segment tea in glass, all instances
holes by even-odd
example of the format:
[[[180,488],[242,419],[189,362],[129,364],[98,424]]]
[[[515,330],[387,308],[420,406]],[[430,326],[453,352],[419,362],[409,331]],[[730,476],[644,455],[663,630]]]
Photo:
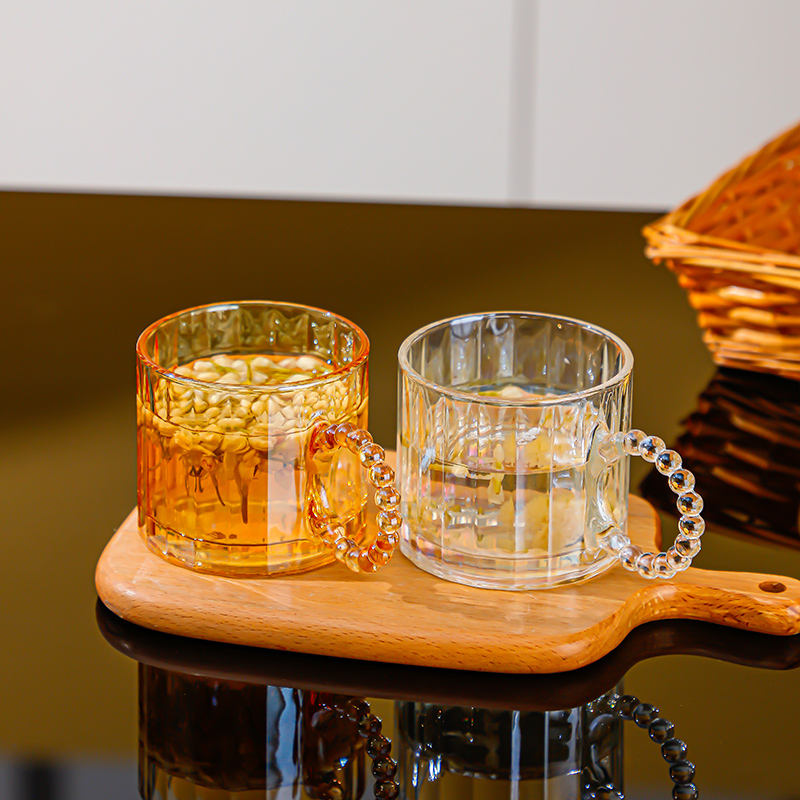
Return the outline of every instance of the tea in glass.
[[[157,322],[143,333],[138,343],[139,521],[148,546],[172,560],[195,569],[233,575],[261,575],[305,570],[332,561],[337,553],[322,538],[348,543],[342,558],[365,543],[365,510],[368,488],[361,467],[375,465],[383,468],[383,453],[367,433],[367,338],[355,325],[328,312],[301,306],[253,301],[189,309]],[[326,446],[315,446],[315,437],[343,425],[359,446],[341,447],[326,438]],[[370,448],[380,451],[371,462],[363,456]]]

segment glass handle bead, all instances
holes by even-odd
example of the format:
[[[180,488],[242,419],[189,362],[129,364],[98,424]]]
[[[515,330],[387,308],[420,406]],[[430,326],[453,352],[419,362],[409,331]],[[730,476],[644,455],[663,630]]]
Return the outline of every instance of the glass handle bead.
[[[375,500],[378,510],[376,521],[379,531],[375,540],[370,546],[362,547],[346,535],[344,527],[319,512],[317,505],[312,501],[309,505],[308,515],[311,531],[325,546],[332,550],[336,558],[354,572],[371,573],[384,566],[389,562],[399,542],[399,530],[402,524],[402,517],[399,510],[400,496],[394,486],[395,472],[386,462],[384,449],[375,443],[370,433],[348,422],[337,424],[320,424],[312,433],[310,443],[311,453],[329,452],[343,447],[358,457],[361,464],[366,470],[369,482],[375,488]]]
[[[354,738],[363,740],[363,749],[371,760],[371,771],[374,779],[373,788],[373,795],[376,800],[397,800],[401,794],[397,778],[398,764],[391,754],[392,741],[382,734],[382,721],[372,710],[370,705],[365,699],[353,697],[345,699],[329,695],[319,706],[318,710],[327,710],[340,720],[355,725]],[[304,786],[309,796],[321,800],[340,800],[352,796],[341,781],[334,778],[315,786]],[[357,751],[354,747],[349,758],[354,758]]]
[[[687,757],[688,748],[684,741],[674,737],[675,724],[661,716],[658,708],[646,703],[642,703],[634,695],[616,695],[602,700],[603,710],[624,721],[632,721],[639,727],[647,730],[651,740],[660,747],[662,757],[669,766],[669,774],[673,784],[672,794],[673,800],[698,800],[699,792],[694,782],[696,767]],[[614,785],[603,780],[604,771],[596,762],[584,768],[581,800],[623,800],[624,795]]]
[[[654,464],[659,473],[665,476],[671,489],[677,496],[677,508],[681,515],[678,523],[679,533],[673,545],[663,552],[657,553],[647,552],[635,544],[618,529],[610,531],[605,538],[605,548],[618,555],[623,567],[648,579],[662,578],[667,579],[688,568],[701,549],[701,538],[705,530],[705,523],[701,515],[703,508],[703,499],[695,490],[695,476],[688,470],[683,468],[681,456],[675,451],[667,448],[663,440],[655,436],[649,436],[639,429],[633,429],[620,436],[619,442],[624,453],[632,456],[637,455]]]

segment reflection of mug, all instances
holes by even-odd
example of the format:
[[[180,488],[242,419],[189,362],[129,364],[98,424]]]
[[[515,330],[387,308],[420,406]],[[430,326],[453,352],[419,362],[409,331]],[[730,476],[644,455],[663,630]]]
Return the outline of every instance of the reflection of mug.
[[[608,713],[609,704],[618,695],[612,690],[596,700],[577,708],[554,711],[499,710],[467,706],[444,706],[430,703],[402,702],[397,704],[398,736],[397,755],[402,796],[430,800],[441,798],[486,796],[507,797],[526,797],[581,798],[588,780],[622,789],[622,741],[621,720]],[[488,783],[484,790],[474,784]]]
[[[143,800],[242,800],[268,797],[272,799],[306,797],[318,800],[342,800],[372,795],[383,800],[397,798],[396,765],[391,756],[391,743],[382,733],[382,723],[363,699],[345,695],[200,677],[139,664],[139,792]]]
[[[468,706],[447,706],[418,702],[397,703],[399,780],[402,796],[422,800],[457,797],[518,797],[583,798],[589,800],[623,800],[622,721],[628,720],[645,729],[668,765],[675,800],[697,800],[699,793],[693,782],[696,766],[686,758],[688,748],[683,741],[674,737],[674,724],[660,716],[658,708],[613,689],[581,707],[555,711],[498,710]],[[477,785],[491,780],[491,787]]]
[[[541,588],[583,579],[602,572],[617,561],[647,578],[668,578],[687,567],[700,549],[702,499],[694,491],[694,477],[661,439],[630,429],[632,353],[625,343],[607,330],[573,319],[528,312],[499,312],[464,316],[433,323],[409,336],[400,348],[399,471],[405,523],[400,547],[415,564],[441,577],[476,586],[505,589]],[[646,554],[627,537],[628,456],[636,454],[655,464],[678,497],[680,535],[668,552]]]
[[[371,572],[388,561],[396,543],[400,519],[392,469],[384,461],[385,454],[366,430],[368,391],[367,367],[369,344],[364,332],[352,323],[327,311],[282,303],[249,301],[191,308],[155,322],[142,333],[137,344],[138,476],[139,522],[149,547],[173,561],[198,570],[231,575],[259,575],[303,571],[339,559],[355,571]],[[376,490],[378,537],[374,543],[365,541],[366,482],[362,480],[362,466]]]

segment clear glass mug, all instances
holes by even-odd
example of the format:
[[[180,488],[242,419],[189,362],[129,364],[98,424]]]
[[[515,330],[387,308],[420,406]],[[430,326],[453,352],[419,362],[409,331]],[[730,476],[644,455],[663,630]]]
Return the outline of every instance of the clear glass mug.
[[[467,706],[449,706],[423,702],[400,701],[396,704],[398,780],[401,797],[419,800],[446,800],[465,797],[544,798],[551,800],[623,800],[623,722],[633,722],[649,734],[667,765],[673,788],[671,796],[680,800],[697,800],[699,794],[694,781],[695,765],[687,759],[687,743],[674,737],[675,724],[661,716],[658,707],[622,693],[621,684],[582,706],[557,710],[516,710]],[[497,791],[481,790],[480,782],[491,781]]]
[[[367,431],[369,340],[357,325],[332,313],[311,307],[266,301],[245,301],[190,308],[156,321],[141,334],[137,345],[138,511],[140,528],[148,547],[175,563],[205,572],[234,576],[301,572],[338,559],[355,572],[371,572],[388,562],[398,541],[400,518],[393,471],[385,462],[385,454]],[[366,533],[367,482],[376,487],[378,537],[371,542]]]
[[[590,783],[621,787],[623,774],[622,751],[622,721],[607,712],[618,696],[617,686],[591,702],[574,708],[542,711],[443,705],[419,701],[397,701],[396,707],[398,779],[402,797],[423,800],[446,800],[465,797],[544,798],[551,800],[572,800],[589,797]],[[491,781],[496,791],[481,790],[481,783]],[[620,798],[612,787],[605,798]]]
[[[430,324],[409,336],[399,350],[398,471],[404,521],[400,549],[414,564],[440,577],[479,587],[520,590],[550,587],[596,576],[617,562],[647,578],[669,578],[687,567],[700,549],[702,499],[694,491],[694,477],[661,439],[630,429],[632,352],[622,340],[606,330],[578,320],[530,312],[494,312],[453,318]],[[636,454],[655,464],[678,497],[680,535],[664,553],[645,553],[627,537],[628,456]]]

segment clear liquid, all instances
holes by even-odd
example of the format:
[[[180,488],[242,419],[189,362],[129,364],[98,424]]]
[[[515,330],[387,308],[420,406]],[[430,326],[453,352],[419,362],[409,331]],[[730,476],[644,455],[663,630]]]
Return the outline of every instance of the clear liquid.
[[[586,510],[585,495],[585,464],[554,470],[510,471],[499,469],[475,471],[460,463],[442,461],[432,463],[429,470],[433,493],[441,498],[440,502],[430,502],[424,507],[423,520],[429,530],[441,532],[445,528],[449,550],[466,554],[484,553],[488,550],[513,558],[542,557],[552,553],[568,553],[580,548],[583,542]]]
[[[410,441],[406,456],[416,473],[404,488],[408,529],[406,553],[414,560],[414,553],[441,563],[441,572],[451,577],[460,570],[472,584],[510,588],[554,583],[593,573],[609,562],[601,546],[611,518],[616,524],[623,519],[626,482],[620,461],[600,465],[590,453],[594,437],[605,435],[603,418],[592,405],[544,407],[505,406],[485,407],[450,405],[432,409],[433,425],[421,443]],[[543,396],[532,387],[504,386],[469,387],[480,394],[518,400]]]

